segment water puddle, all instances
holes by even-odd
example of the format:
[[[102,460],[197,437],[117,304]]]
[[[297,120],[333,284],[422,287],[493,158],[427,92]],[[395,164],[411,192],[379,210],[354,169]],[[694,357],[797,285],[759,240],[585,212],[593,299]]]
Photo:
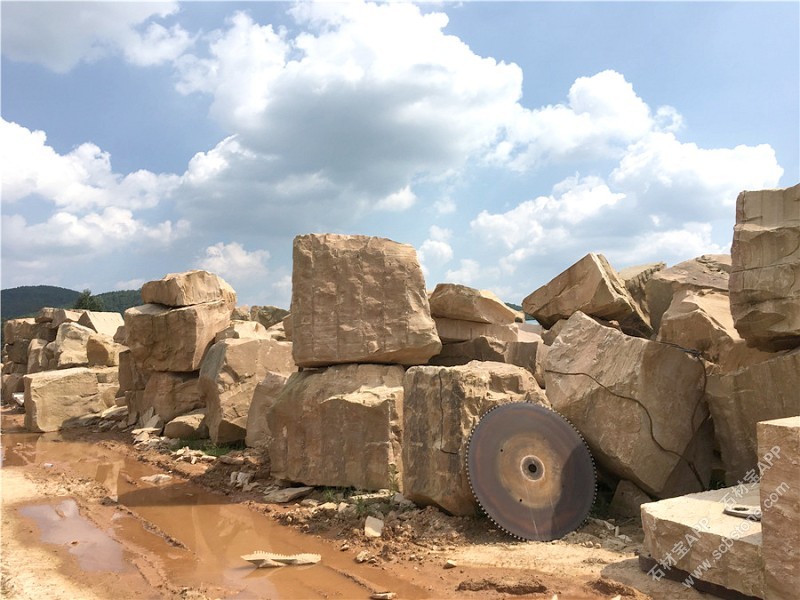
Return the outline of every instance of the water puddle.
[[[270,518],[179,478],[157,485],[145,483],[139,478],[157,473],[154,467],[135,461],[97,444],[66,440],[67,434],[34,434],[8,431],[4,426],[2,442],[2,468],[24,468],[28,465],[38,465],[79,476],[93,478],[124,506],[147,523],[118,512],[109,533],[102,531],[81,516],[73,499],[63,498],[45,505],[21,507],[21,513],[38,524],[45,543],[68,544],[84,571],[126,569],[126,561],[120,540],[150,561],[156,561],[174,585],[198,587],[204,584],[238,590],[237,598],[368,598],[371,593],[356,581],[367,581],[377,590],[390,589],[405,598],[427,598],[425,590],[369,566],[355,563],[352,556],[336,551],[313,538],[277,524]],[[322,561],[316,565],[257,570],[240,556],[259,550],[288,554],[313,553],[322,554]],[[155,535],[153,528],[164,535]]]

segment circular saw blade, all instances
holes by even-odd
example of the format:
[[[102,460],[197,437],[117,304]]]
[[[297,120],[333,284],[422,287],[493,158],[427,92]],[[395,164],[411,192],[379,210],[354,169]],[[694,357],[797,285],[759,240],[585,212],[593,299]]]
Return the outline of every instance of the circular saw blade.
[[[471,488],[480,506],[501,529],[520,539],[546,541],[561,538],[581,525],[588,516],[595,499],[596,479],[593,459],[582,437],[568,421],[553,411],[535,404],[518,402],[500,405],[486,413],[471,432],[467,454],[467,472]]]

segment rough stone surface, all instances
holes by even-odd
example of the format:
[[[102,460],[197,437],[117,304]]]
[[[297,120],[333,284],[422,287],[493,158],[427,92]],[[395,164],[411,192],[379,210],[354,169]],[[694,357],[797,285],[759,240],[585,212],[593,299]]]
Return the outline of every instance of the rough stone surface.
[[[245,442],[248,447],[265,447],[269,444],[270,432],[268,422],[268,414],[278,396],[283,389],[289,376],[288,374],[268,372],[262,381],[256,384],[247,417]]]
[[[757,465],[757,447],[756,424],[761,421],[800,415],[800,350],[795,350],[733,373],[709,375],[706,387],[706,398],[713,418],[716,436],[726,474],[726,483],[733,485],[744,477],[748,471]]]
[[[12,395],[20,392],[24,392],[24,374],[4,374],[2,377],[2,402],[7,405],[14,404]]]
[[[52,318],[50,323],[53,328],[57,329],[64,323],[77,323],[84,311],[82,310],[76,310],[61,308],[53,308]]]
[[[61,369],[79,366],[88,366],[87,344],[89,339],[95,332],[91,329],[73,322],[65,322],[58,328],[58,332],[54,344],[54,352],[56,363],[56,368]]]
[[[568,318],[577,311],[603,319],[618,321],[623,330],[632,335],[648,337],[653,333],[644,315],[626,289],[625,284],[603,255],[590,253],[545,285],[536,290],[524,299],[522,305],[525,312],[533,317],[547,329],[559,320]]]
[[[53,371],[48,371],[24,376],[25,411],[25,426],[29,431],[38,432],[58,431],[70,420],[91,413],[98,413],[107,408],[99,394],[97,374],[84,366]]]
[[[178,416],[199,408],[205,408],[205,404],[200,395],[197,373],[159,372],[153,372],[148,379],[143,393],[133,396],[133,403],[128,405],[129,409],[129,415],[141,417],[147,413],[150,408],[164,422],[168,422]]]
[[[732,247],[732,267],[730,279],[731,307],[737,330],[750,345],[766,350],[782,350],[800,346],[800,184],[787,189],[742,192],[737,199],[736,222]]]
[[[127,333],[127,343],[140,370],[153,371],[190,372],[199,369],[204,355],[218,332],[226,328],[230,321],[230,308],[223,300],[211,302],[173,309],[157,304],[148,304],[128,309],[125,313],[125,325]]]
[[[517,341],[519,337],[519,330],[517,324],[500,325],[483,323],[439,317],[434,317],[437,333],[443,344],[467,341],[479,337],[489,337],[509,342]]]
[[[12,362],[23,365],[27,365],[27,361],[30,342],[32,340],[26,339],[18,339],[13,343],[4,345],[4,350],[6,355],[5,359],[9,360]]]
[[[757,426],[759,460],[765,468],[761,474],[760,487],[760,496],[762,515],[761,523],[763,539],[762,548],[765,582],[765,600],[776,600],[795,597],[800,587],[800,484],[800,415],[789,418],[760,422]]]
[[[759,506],[759,491],[757,483],[738,497],[736,487],[691,494],[642,505],[641,511],[644,534],[644,550],[658,561],[690,573],[697,571],[697,579],[748,595],[763,598],[764,582],[761,551],[762,534],[761,523],[723,514],[728,500],[750,506]],[[660,572],[664,573],[667,567],[660,567]],[[658,578],[659,572],[654,571],[653,576]]]
[[[214,303],[220,301],[224,302],[228,309],[229,317],[236,304],[236,294],[232,287],[219,276],[202,270],[194,270],[185,272],[168,274],[160,280],[149,281],[144,284],[141,291],[143,304],[159,304],[171,307],[185,307],[199,304]]]
[[[437,317],[501,325],[507,325],[515,322],[517,315],[516,311],[508,306],[491,291],[474,289],[463,285],[445,283],[437,285],[429,298],[431,315]]]
[[[272,472],[276,477],[309,485],[344,487],[372,490],[396,488],[402,476],[401,442],[404,368],[398,365],[351,364],[335,366],[321,370],[306,370],[292,375],[277,398],[267,418],[272,437],[269,446]]]
[[[48,341],[36,338],[30,341],[28,349],[26,373],[35,373],[43,371],[48,368],[48,360],[45,351]]]
[[[662,316],[669,307],[675,294],[683,290],[691,290],[696,291],[708,289],[726,293],[728,289],[728,283],[731,266],[731,259],[729,255],[704,255],[697,258],[685,261],[667,269],[663,269],[656,272],[649,278],[645,286],[645,294],[651,323],[654,331],[659,331]]]
[[[287,374],[296,370],[292,357],[291,344],[267,339],[225,339],[213,345],[209,351],[200,371],[200,389],[207,411],[207,423],[211,440],[217,444],[228,443],[245,439],[248,414],[256,387],[270,371]]]
[[[523,367],[532,373],[541,387],[545,385],[543,363],[547,348],[542,341],[530,342],[507,342],[489,337],[481,336],[470,340],[459,343],[445,344],[440,353],[429,360],[429,365],[444,366],[452,366],[463,365],[475,360],[505,363]]]
[[[144,390],[146,386],[148,375],[142,372],[137,368],[130,350],[125,350],[118,355],[119,365],[118,369],[119,377],[120,395],[124,395],[125,391]]]
[[[727,294],[711,290],[681,290],[676,293],[668,310],[663,314],[657,340],[671,343],[700,352],[706,360],[719,365],[721,372],[730,372],[774,357],[774,355],[748,347],[735,329]]]
[[[477,510],[477,505],[469,486],[465,465],[468,440],[472,429],[486,412],[500,404],[518,401],[535,402],[549,407],[547,399],[530,372],[520,367],[500,363],[475,361],[466,365],[450,367],[422,366],[409,369],[404,379],[403,436],[403,494],[410,500],[422,505],[436,505],[455,515],[474,515]]]
[[[205,421],[205,409],[198,409],[176,417],[165,424],[163,434],[170,438],[190,440],[208,438],[208,430]]]
[[[622,268],[618,273],[630,295],[649,322],[649,310],[646,299],[646,282],[657,272],[663,270],[667,265],[663,262],[659,262]]]
[[[709,484],[713,446],[707,407],[703,399],[704,367],[700,360],[672,346],[629,336],[598,323],[582,313],[576,313],[569,320],[550,348],[544,364],[547,394],[553,408],[572,422],[585,438],[597,462],[620,478],[629,480],[657,498],[704,489]]]
[[[302,367],[322,366],[343,363],[396,363],[406,365],[423,364],[442,348],[431,315],[422,272],[413,247],[381,238],[327,234],[295,237],[293,255],[292,338],[295,362]]]
[[[124,326],[124,318],[120,313],[114,312],[97,312],[88,310],[83,312],[79,318],[78,323],[95,331],[113,338],[119,328]]]

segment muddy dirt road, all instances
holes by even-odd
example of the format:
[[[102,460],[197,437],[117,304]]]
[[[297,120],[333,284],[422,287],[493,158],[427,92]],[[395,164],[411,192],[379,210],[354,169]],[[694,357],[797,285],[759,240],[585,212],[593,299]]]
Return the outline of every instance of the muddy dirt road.
[[[655,582],[639,570],[631,545],[623,548],[603,534],[601,525],[590,525],[565,540],[551,543],[514,543],[492,529],[488,521],[453,519],[432,510],[406,512],[387,540],[364,539],[357,520],[349,523],[313,518],[311,509],[298,505],[268,505],[225,489],[226,472],[206,475],[207,465],[172,465],[157,453],[137,453],[124,433],[97,433],[84,428],[55,434],[31,434],[23,431],[21,411],[3,406],[1,446],[2,450],[2,597],[23,599],[232,598],[368,598],[378,592],[393,592],[397,598],[531,598],[590,599],[615,597],[696,600],[705,596],[672,582]],[[258,550],[282,553],[317,553],[323,557],[319,564],[257,570],[240,556]],[[158,473],[171,476],[158,484],[141,479]],[[364,551],[371,559],[359,564],[355,558]],[[449,559],[457,566],[444,568]]]

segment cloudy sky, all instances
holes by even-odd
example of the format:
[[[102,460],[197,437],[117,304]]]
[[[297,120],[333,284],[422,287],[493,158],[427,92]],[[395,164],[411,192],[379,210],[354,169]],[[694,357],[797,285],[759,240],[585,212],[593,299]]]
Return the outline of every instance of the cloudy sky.
[[[240,304],[290,304],[292,238],[301,233],[328,232],[376,235],[416,247],[430,287],[448,281],[491,290],[515,303],[590,251],[604,253],[616,268],[660,260],[672,264],[701,254],[730,252],[736,197],[741,190],[791,186],[799,181],[800,6],[797,2],[635,3],[520,2],[400,3],[163,2],[2,2],[2,120],[0,124],[0,163],[2,170],[2,288],[47,284],[99,292],[133,288],[171,272],[202,268],[218,273],[238,291]]]

